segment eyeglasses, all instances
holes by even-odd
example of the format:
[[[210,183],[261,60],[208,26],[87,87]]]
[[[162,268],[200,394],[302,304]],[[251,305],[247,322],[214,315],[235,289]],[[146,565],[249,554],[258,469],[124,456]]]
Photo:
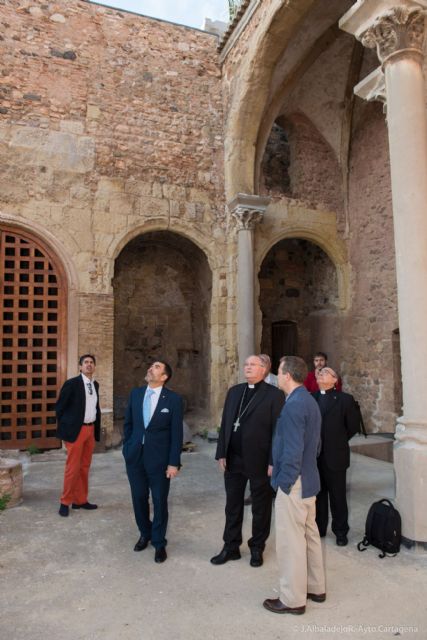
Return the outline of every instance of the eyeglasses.
[[[329,375],[335,379],[339,378],[338,377],[333,371],[329,369],[324,368],[319,371],[318,375]]]
[[[90,382],[87,383],[88,391],[89,395],[92,395],[93,394],[93,390],[92,383]]]

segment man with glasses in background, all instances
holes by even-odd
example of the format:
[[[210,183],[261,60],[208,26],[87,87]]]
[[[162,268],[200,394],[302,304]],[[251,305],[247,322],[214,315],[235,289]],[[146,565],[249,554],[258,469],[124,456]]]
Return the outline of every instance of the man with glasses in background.
[[[96,366],[95,356],[91,354],[85,354],[80,357],[79,362],[80,375],[67,380],[62,387],[55,407],[57,419],[57,436],[65,442],[67,457],[65,466],[63,491],[60,501],[59,515],[66,518],[69,514],[69,507],[76,509],[92,510],[97,509],[97,505],[88,501],[88,478],[95,442],[100,440],[100,425],[101,419],[99,401],[99,383],[93,379]]]
[[[348,510],[346,494],[346,471],[350,464],[350,450],[348,442],[360,429],[360,413],[353,396],[337,389],[338,375],[332,368],[325,366],[317,373],[317,381],[320,389],[312,394],[318,404],[322,416],[321,437],[322,444],[320,456],[318,458],[318,466],[321,483],[321,488],[316,501],[316,520],[321,538],[326,535],[328,523],[328,500],[329,500],[332,519],[332,530],[336,537],[336,545],[345,547],[348,543],[347,533],[349,529],[348,520]]]

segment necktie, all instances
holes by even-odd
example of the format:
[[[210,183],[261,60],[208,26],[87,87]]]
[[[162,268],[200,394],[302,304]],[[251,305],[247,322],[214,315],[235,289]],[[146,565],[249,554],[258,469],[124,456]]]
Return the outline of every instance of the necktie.
[[[151,397],[154,392],[149,388],[147,388],[147,389],[144,396],[143,407],[143,413],[144,427],[147,428],[149,424],[151,417]]]
[[[92,395],[93,393],[92,383],[90,382],[87,383],[88,391],[89,395]]]

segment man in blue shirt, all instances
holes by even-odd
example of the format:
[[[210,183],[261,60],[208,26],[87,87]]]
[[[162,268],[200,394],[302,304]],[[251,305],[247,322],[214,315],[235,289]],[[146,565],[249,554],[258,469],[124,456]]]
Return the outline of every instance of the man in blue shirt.
[[[317,404],[303,385],[307,372],[307,367],[301,358],[293,356],[286,356],[281,359],[278,372],[278,384],[288,397],[279,417],[273,439],[273,467],[271,484],[277,492],[275,506],[276,551],[280,577],[280,597],[276,599],[266,599],[262,605],[271,612],[281,613],[304,614],[307,598],[317,602],[322,602],[326,599],[324,570],[321,543],[316,521],[316,495],[320,489],[320,483],[317,460],[320,449],[321,415]]]

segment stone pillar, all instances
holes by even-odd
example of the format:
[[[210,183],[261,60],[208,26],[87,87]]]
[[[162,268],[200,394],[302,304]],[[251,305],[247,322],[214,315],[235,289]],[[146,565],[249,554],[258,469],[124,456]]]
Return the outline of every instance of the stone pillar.
[[[255,335],[254,289],[255,285],[253,241],[253,231],[256,224],[262,220],[265,211],[271,199],[254,195],[239,194],[229,203],[228,207],[232,215],[237,222],[238,248],[237,271],[237,323],[238,345],[239,379],[243,379],[243,367],[245,359],[250,355],[256,352]]]
[[[385,94],[390,154],[399,319],[402,367],[403,397],[403,416],[398,419],[394,456],[396,477],[396,503],[402,517],[402,533],[409,545],[415,542],[427,543],[427,405],[425,398],[427,379],[426,369],[427,357],[427,132],[424,76],[422,68],[427,0],[359,0],[340,21],[341,28],[353,34],[367,47],[376,47],[385,81]]]

